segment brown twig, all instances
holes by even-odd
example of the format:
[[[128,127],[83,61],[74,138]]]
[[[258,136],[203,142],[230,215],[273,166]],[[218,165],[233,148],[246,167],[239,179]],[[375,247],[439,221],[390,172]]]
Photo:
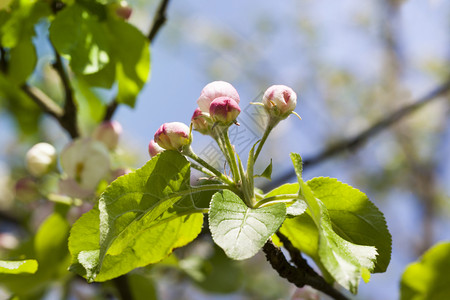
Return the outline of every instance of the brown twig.
[[[36,87],[27,85],[26,83],[21,86],[22,91],[23,91],[46,113],[50,115],[56,119],[62,126],[61,119],[64,113],[62,108],[56,104],[53,100],[46,95],[46,94]]]
[[[372,125],[355,136],[351,138],[343,140],[317,154],[303,160],[304,167],[314,165],[322,162],[344,151],[349,151],[354,150],[365,143],[370,138],[388,128],[395,123],[396,123],[425,105],[426,104],[446,94],[450,91],[450,81],[447,82],[436,88],[421,98],[412,103],[405,106],[395,111]],[[290,170],[262,188],[268,190],[285,182],[296,176],[294,170]]]
[[[158,8],[155,14],[151,28],[147,37],[151,44],[160,30],[165,23],[167,19],[166,14],[169,0],[162,0],[160,3]],[[111,120],[119,106],[119,103],[116,98],[109,103],[106,109],[105,115],[103,119],[105,121]]]
[[[60,123],[66,130],[73,139],[79,136],[79,133],[77,123],[77,109],[74,98],[74,93],[67,73],[65,69],[60,55],[57,51],[53,45],[52,46],[55,57],[55,61],[53,65],[61,80],[65,93],[64,112],[60,119]]]
[[[266,258],[274,269],[278,272],[279,275],[295,285],[300,288],[306,285],[308,285],[338,300],[347,300],[348,298],[325,281],[322,277],[317,274],[315,276],[311,274],[306,270],[292,266],[286,259],[284,255],[281,250],[277,247],[269,240],[263,247],[263,250],[266,255]]]

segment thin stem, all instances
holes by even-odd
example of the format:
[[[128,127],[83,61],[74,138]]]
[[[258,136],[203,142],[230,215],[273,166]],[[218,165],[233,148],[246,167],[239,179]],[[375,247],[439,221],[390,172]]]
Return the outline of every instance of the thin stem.
[[[205,161],[199,157],[193,152],[191,148],[190,148],[183,150],[183,154],[192,159],[211,172],[225,183],[231,185],[235,185],[233,181],[232,181],[227,177],[212,166]]]
[[[281,203],[286,203],[290,202],[295,199],[299,198],[299,195],[297,194],[279,194],[281,195],[277,195],[265,198],[261,200],[256,203],[255,208],[262,207],[266,206],[270,204]]]
[[[236,161],[236,155],[231,144],[228,133],[228,129],[223,131],[223,140],[224,140],[227,152],[225,153],[229,158],[230,167],[235,181],[237,183],[241,180],[240,175]]]
[[[202,172],[207,175],[213,177],[216,175],[204,167],[195,163],[191,162],[191,167],[201,172]]]
[[[276,125],[270,120],[269,121],[267,124],[265,131],[256,151],[254,157],[254,161],[255,163],[257,159],[268,137],[270,133]]]

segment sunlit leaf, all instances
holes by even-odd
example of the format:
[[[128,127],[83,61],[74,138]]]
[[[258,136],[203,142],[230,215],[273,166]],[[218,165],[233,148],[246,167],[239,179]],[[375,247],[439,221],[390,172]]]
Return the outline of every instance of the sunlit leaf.
[[[211,203],[209,215],[209,224],[213,239],[225,252],[231,259],[241,260],[249,258],[255,255],[266,242],[278,229],[284,221],[286,214],[286,210],[285,205],[281,203],[266,207],[255,209],[247,207],[243,201],[237,195],[230,191],[224,190],[215,194]]]
[[[139,267],[158,262],[169,255],[174,248],[181,247],[192,241],[200,232],[203,221],[203,215],[196,206],[193,198],[189,194],[190,164],[182,155],[174,151],[165,151],[148,162],[144,167],[126,175],[120,177],[107,188],[100,198],[99,209],[95,208],[80,218],[73,226],[69,240],[69,246],[72,256],[72,265],[71,270],[88,278],[88,280],[103,281],[119,276]],[[184,191],[184,196],[178,196],[178,191]]]
[[[25,273],[32,274],[36,272],[38,268],[38,263],[37,261],[33,259],[28,259],[30,260],[9,261],[5,260],[0,260],[0,274],[18,274]]]
[[[446,300],[450,298],[450,287],[448,273],[450,266],[450,242],[443,242],[434,246],[425,253],[418,261],[408,265],[403,274],[401,279],[400,300],[407,300],[412,299],[417,300],[426,300],[430,299],[437,300]]]

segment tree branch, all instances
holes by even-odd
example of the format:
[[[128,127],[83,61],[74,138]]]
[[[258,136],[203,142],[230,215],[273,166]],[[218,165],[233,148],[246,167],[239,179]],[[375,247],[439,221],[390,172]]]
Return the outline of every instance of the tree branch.
[[[56,104],[53,100],[46,95],[46,94],[36,87],[27,85],[26,83],[21,86],[22,91],[23,91],[46,113],[53,117],[64,127],[61,123],[61,119],[64,113],[62,108]]]
[[[165,23],[167,19],[166,14],[169,0],[162,0],[160,3],[158,8],[155,14],[151,28],[147,37],[151,44],[160,30]],[[111,120],[115,113],[119,105],[116,97],[114,100],[109,103],[106,109],[105,115],[103,119],[105,121]]]
[[[77,123],[77,108],[75,104],[74,97],[74,93],[70,81],[63,64],[61,57],[53,45],[52,46],[55,57],[55,61],[53,66],[59,75],[62,82],[65,93],[64,113],[59,120],[60,124],[64,127],[73,139],[79,136],[79,133]]]
[[[274,269],[278,272],[279,275],[295,285],[300,288],[306,285],[308,285],[338,300],[347,300],[348,298],[330,285],[319,275],[317,273],[314,275],[309,273],[311,272],[300,268],[296,268],[289,263],[280,249],[277,247],[269,240],[263,247],[263,250],[266,255],[266,258]]]
[[[375,123],[352,138],[344,139],[329,148],[322,151],[317,154],[303,160],[304,167],[308,166],[312,166],[328,159],[344,151],[349,151],[354,150],[364,144],[368,139],[385,130],[395,123],[396,123],[425,105],[438,98],[446,94],[450,91],[450,80],[440,86],[439,86],[418,100],[401,108]],[[290,170],[265,186],[264,185],[263,190],[269,190],[287,181],[296,176],[294,170]]]

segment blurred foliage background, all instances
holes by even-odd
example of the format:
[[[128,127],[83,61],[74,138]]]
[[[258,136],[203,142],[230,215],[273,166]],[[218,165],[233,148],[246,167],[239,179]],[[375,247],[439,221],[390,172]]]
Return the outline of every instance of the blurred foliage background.
[[[293,1],[190,1],[170,1],[167,11],[167,21],[151,45],[151,77],[138,97],[135,109],[121,105],[114,117],[125,127],[119,150],[120,165],[135,168],[148,161],[147,144],[160,124],[170,121],[189,122],[202,87],[213,79],[231,82],[240,93],[244,113],[239,118],[245,140],[235,141],[239,151],[245,152],[262,131],[259,110],[246,104],[260,98],[265,89],[272,84],[284,84],[293,88],[299,96],[298,112],[303,121],[291,117],[275,130],[262,154],[262,161],[273,159],[274,171],[272,178],[294,182],[288,157],[290,152],[299,152],[306,160],[344,141],[341,149],[306,166],[304,177],[331,176],[355,186],[366,193],[385,215],[393,238],[393,256],[387,273],[373,275],[370,283],[361,285],[358,299],[398,299],[400,277],[406,265],[415,260],[436,242],[450,239],[450,158],[450,105],[448,92],[450,76],[450,2],[442,0]],[[261,255],[240,263],[229,263],[219,249],[211,248],[210,241],[201,237],[192,245],[176,253],[179,261],[168,260],[150,270],[138,270],[133,276],[150,273],[162,299],[291,299],[296,289],[276,275]],[[30,203],[19,202],[14,195],[14,183],[25,175],[24,154],[37,141],[48,141],[61,150],[70,139],[54,119],[44,114],[30,99],[1,97],[0,106],[0,253],[17,247],[18,242],[36,231],[52,204],[44,199]],[[37,34],[32,40],[37,50],[37,66],[28,82],[38,87],[59,104],[64,98],[61,82],[52,66],[53,54],[46,37],[48,24],[40,24],[35,27]],[[103,116],[104,106],[111,101],[116,89],[96,89],[77,95],[81,135],[88,135]],[[424,97],[430,98],[421,107],[394,121],[356,146],[346,142],[403,107],[408,107]],[[147,34],[159,1],[129,0],[133,12],[129,21]],[[88,285],[81,280],[72,287],[73,293],[83,299],[101,298],[96,285]],[[210,142],[206,137],[194,135],[196,153],[207,153]],[[205,267],[215,276],[203,280]],[[269,187],[269,182],[260,180],[261,187]],[[76,90],[87,89],[77,82]],[[25,224],[25,228],[17,228],[16,222]]]

